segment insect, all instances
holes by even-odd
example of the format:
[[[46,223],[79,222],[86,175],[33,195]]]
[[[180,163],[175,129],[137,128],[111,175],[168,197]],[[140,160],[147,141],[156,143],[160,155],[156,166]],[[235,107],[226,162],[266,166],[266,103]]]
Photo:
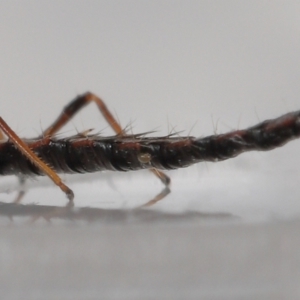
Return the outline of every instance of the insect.
[[[74,192],[64,184],[58,174],[63,173],[86,173],[106,170],[117,171],[128,171],[148,169],[158,177],[164,185],[164,189],[156,196],[142,206],[150,206],[161,200],[170,193],[170,178],[161,171],[166,170],[182,168],[204,161],[211,161],[215,162],[232,158],[244,152],[253,150],[264,151],[278,147],[300,136],[300,111],[292,112],[275,119],[265,121],[247,129],[233,131],[225,134],[213,135],[202,138],[196,138],[191,136],[177,137],[171,135],[160,137],[149,137],[144,134],[127,134],[109,111],[102,99],[89,92],[77,97],[68,104],[54,123],[45,130],[42,135],[34,139],[20,139],[0,116],[0,175],[17,175],[22,183],[28,175],[38,176],[46,175],[65,193],[69,200],[69,204],[73,205]],[[98,135],[80,134],[70,137],[58,139],[55,135],[78,111],[91,102],[95,103],[106,120],[116,134],[115,136],[103,137]],[[22,191],[16,201],[21,200]],[[3,139],[5,134],[9,140]]]

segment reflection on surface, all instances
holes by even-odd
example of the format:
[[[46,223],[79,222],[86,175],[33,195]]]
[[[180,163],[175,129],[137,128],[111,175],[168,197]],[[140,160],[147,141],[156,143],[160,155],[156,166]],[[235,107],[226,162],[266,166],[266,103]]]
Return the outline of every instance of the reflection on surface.
[[[204,212],[188,211],[180,213],[174,213],[145,209],[105,209],[88,207],[82,208],[71,207],[67,206],[63,207],[29,204],[26,205],[20,204],[0,202],[0,216],[3,218],[7,217],[13,220],[16,217],[29,217],[32,222],[38,219],[44,219],[48,221],[57,219],[66,220],[73,220],[71,221],[81,220],[89,222],[103,222],[107,223],[112,222],[120,222],[124,223],[129,222],[137,222],[178,221],[201,221],[205,220],[208,221],[233,220],[237,218],[229,213],[217,212],[209,213]]]

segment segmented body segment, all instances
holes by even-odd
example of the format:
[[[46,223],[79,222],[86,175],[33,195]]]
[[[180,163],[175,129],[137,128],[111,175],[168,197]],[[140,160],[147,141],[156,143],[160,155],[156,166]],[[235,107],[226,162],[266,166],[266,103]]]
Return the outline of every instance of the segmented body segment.
[[[265,121],[257,125],[244,130],[233,131],[225,134],[213,135],[204,138],[167,136],[163,137],[151,137],[143,135],[119,135],[108,137],[103,137],[96,135],[84,136],[78,135],[68,138],[59,139],[48,137],[32,140],[23,140],[33,151],[57,173],[88,173],[106,170],[115,171],[131,171],[143,169],[151,169],[166,170],[182,168],[204,161],[219,161],[229,159],[247,151],[266,151],[280,146],[300,136],[300,111],[289,113],[275,119]],[[0,142],[0,175],[44,175],[43,171],[24,156],[11,141]]]

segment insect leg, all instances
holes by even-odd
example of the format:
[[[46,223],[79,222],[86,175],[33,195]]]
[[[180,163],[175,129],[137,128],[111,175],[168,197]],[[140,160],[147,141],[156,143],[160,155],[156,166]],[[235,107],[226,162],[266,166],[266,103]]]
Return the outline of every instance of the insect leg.
[[[62,112],[55,122],[46,129],[43,133],[43,137],[50,137],[57,133],[60,129],[74,117],[76,113],[77,113],[85,106],[91,102],[96,103],[100,111],[108,123],[112,128],[116,134],[122,134],[123,132],[122,128],[110,112],[106,106],[103,100],[95,95],[89,92],[87,92],[71,101],[63,110]]]
[[[24,197],[25,193],[25,187],[24,189],[25,183],[25,178],[24,176],[20,176],[18,177],[19,181],[19,190],[18,194],[13,202],[16,203],[20,203],[22,198]],[[0,131],[0,142],[5,140],[5,137],[1,129]]]
[[[150,169],[151,172],[160,179],[165,186],[165,187],[162,191],[162,192],[157,195],[152,199],[144,204],[136,208],[141,208],[151,206],[153,205],[167,196],[171,191],[169,187],[171,181],[169,177],[161,171],[160,171],[156,169]]]
[[[11,141],[21,153],[25,156],[35,165],[41,170],[64,192],[68,198],[71,203],[74,197],[73,191],[64,184],[59,176],[47,165],[33,152],[25,142],[20,139],[12,129],[8,126],[4,120],[0,117],[0,128],[3,132]]]
[[[64,108],[62,112],[53,124],[48,127],[43,133],[43,137],[50,137],[57,133],[60,129],[74,117],[83,107],[92,102],[94,102],[98,107],[101,113],[116,134],[121,135],[126,135],[124,131],[118,121],[114,118],[112,114],[107,107],[102,99],[92,93],[88,92],[79,96],[73,100]],[[165,186],[164,190],[158,195],[153,199],[146,203],[145,206],[149,206],[152,205],[163,198],[170,193],[169,184],[170,186],[170,179],[167,175],[160,171],[155,169],[150,169],[151,172],[160,179]]]
[[[5,140],[4,134],[3,134],[1,130],[0,131],[0,141]]]
[[[19,182],[19,191],[17,196],[13,202],[14,203],[20,203],[24,196],[26,192],[25,189],[25,182],[26,180],[24,176],[20,176],[19,178],[18,176]]]

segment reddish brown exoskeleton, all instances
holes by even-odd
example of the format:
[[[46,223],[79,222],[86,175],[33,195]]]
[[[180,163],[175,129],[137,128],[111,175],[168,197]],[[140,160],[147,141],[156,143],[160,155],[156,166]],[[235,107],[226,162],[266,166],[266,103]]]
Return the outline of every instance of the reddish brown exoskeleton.
[[[110,112],[102,100],[94,94],[88,92],[79,96],[68,104],[54,123],[36,139],[20,139],[6,123],[0,118],[0,174],[5,175],[14,174],[21,178],[31,175],[46,175],[65,192],[71,204],[74,197],[72,190],[62,182],[59,173],[86,173],[106,170],[117,171],[130,171],[144,169],[148,169],[160,178],[165,187],[162,192],[142,206],[152,205],[166,196],[169,192],[170,178],[160,170],[183,168],[202,161],[220,161],[235,157],[243,152],[252,150],[265,151],[278,147],[300,136],[300,111],[289,113],[272,120],[268,120],[247,129],[234,131],[224,134],[210,136],[202,138],[196,138],[191,136],[181,137],[175,137],[171,135],[162,137],[148,137],[144,134],[128,135]],[[117,135],[105,137],[97,135],[80,134],[71,137],[59,139],[54,136],[81,108],[93,101]],[[5,141],[1,130],[9,139]],[[19,195],[18,200],[22,197]]]

